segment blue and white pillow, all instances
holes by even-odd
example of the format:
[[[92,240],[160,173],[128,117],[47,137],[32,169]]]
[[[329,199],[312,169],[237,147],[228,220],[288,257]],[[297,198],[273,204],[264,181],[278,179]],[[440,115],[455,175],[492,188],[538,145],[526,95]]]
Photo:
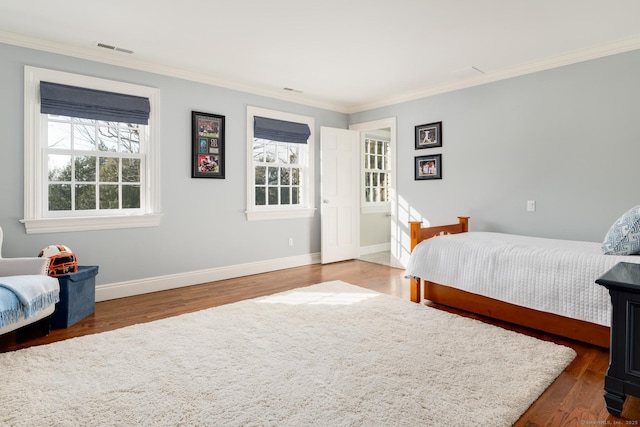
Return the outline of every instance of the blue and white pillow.
[[[605,255],[632,255],[640,253],[640,205],[632,208],[615,221],[609,230],[602,244],[602,250]]]

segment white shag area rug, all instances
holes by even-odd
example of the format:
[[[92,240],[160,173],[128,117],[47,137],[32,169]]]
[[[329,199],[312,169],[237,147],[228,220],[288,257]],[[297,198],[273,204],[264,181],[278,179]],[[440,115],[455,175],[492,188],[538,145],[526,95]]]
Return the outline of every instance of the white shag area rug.
[[[574,350],[338,281],[334,281],[269,296],[226,305],[176,317],[0,355],[0,424],[22,426],[128,426],[135,425],[158,426],[190,425],[207,426],[511,426],[576,356]]]

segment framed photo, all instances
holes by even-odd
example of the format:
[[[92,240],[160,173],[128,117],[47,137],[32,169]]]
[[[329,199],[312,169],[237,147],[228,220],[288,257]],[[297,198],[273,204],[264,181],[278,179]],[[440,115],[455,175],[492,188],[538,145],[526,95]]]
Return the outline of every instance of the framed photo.
[[[415,149],[421,149],[438,147],[442,147],[442,122],[435,122],[432,123],[415,126]]]
[[[419,156],[415,157],[415,180],[419,180],[442,179],[442,161],[441,154],[435,154],[437,155],[423,156]]]
[[[191,174],[192,178],[225,178],[225,152],[224,148],[225,132],[225,116],[192,111],[192,170]]]

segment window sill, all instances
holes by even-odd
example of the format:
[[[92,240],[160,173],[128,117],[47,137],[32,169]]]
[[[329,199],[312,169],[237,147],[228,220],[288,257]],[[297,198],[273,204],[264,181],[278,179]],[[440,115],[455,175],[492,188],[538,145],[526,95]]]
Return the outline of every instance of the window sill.
[[[97,230],[151,227],[159,226],[162,214],[146,214],[142,215],[127,215],[108,217],[86,217],[64,218],[30,219],[19,220],[25,227],[27,234],[51,233],[61,232]]]
[[[308,209],[284,210],[254,211],[245,211],[248,221],[271,220],[286,219],[305,218],[314,217],[316,209],[314,208],[310,208]]]

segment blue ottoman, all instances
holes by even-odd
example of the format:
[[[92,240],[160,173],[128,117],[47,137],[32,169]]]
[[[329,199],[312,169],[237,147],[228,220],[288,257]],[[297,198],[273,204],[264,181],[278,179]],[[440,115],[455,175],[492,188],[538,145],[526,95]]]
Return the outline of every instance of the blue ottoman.
[[[59,282],[60,288],[60,301],[56,304],[51,323],[53,328],[65,328],[70,326],[89,315],[95,311],[95,278],[98,273],[98,266],[79,266],[77,272],[56,276]]]

